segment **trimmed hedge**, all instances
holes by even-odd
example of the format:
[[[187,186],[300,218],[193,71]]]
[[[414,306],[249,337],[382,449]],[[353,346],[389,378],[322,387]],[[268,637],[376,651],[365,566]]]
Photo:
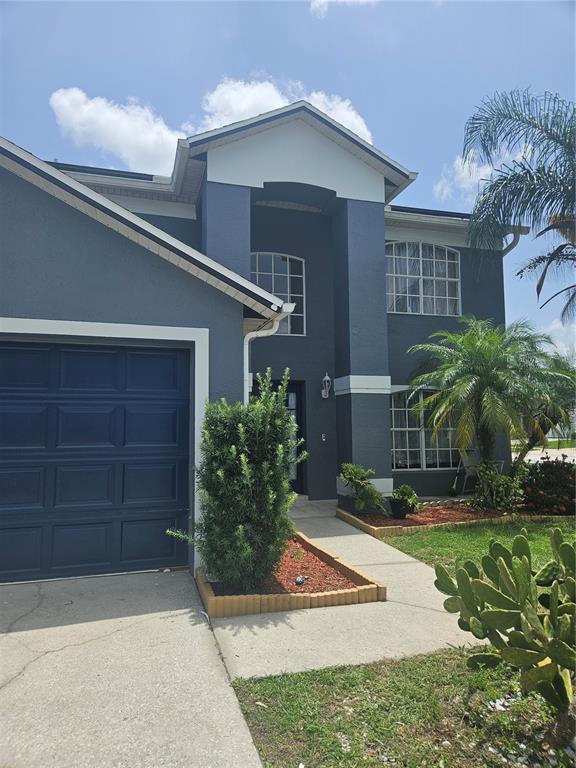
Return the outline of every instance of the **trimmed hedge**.
[[[532,514],[569,515],[574,514],[576,468],[574,462],[567,461],[567,456],[555,459],[545,458],[538,462],[528,464],[526,477],[524,481],[524,503],[525,511]]]

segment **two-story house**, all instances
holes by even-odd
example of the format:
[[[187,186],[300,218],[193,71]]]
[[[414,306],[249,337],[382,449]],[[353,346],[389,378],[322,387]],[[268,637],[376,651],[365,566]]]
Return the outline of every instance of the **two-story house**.
[[[375,484],[386,493],[405,481],[426,495],[447,493],[459,460],[448,428],[435,440],[406,402],[406,389],[424,361],[406,350],[439,329],[456,328],[460,315],[471,314],[504,322],[503,252],[477,252],[467,247],[467,215],[402,207],[394,201],[417,176],[304,101],[179,142],[171,177],[44,162],[4,139],[0,144],[0,572],[4,580],[153,568],[185,563],[189,554],[163,533],[169,525],[182,527],[199,512],[191,469],[198,459],[205,399],[246,399],[256,373],[270,366],[278,379],[287,366],[291,372],[290,402],[310,454],[294,476],[295,489],[313,499],[335,499],[340,465],[348,460],[375,469]]]

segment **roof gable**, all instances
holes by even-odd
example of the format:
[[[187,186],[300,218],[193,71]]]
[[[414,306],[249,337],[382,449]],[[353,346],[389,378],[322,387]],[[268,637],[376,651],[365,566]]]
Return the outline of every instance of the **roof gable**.
[[[208,154],[208,179],[226,181],[226,172],[230,178],[226,183],[247,183],[253,186],[261,186],[262,167],[274,176],[263,181],[293,181],[324,186],[318,181],[327,179],[321,163],[337,165],[327,180],[333,184],[339,181],[334,176],[344,177],[351,168],[362,169],[352,174],[358,177],[363,175],[369,197],[358,198],[388,202],[413,181],[417,174],[408,170],[307,102],[299,101],[286,107],[188,138],[191,157]],[[386,193],[375,192],[376,177],[380,178],[379,186],[382,190],[386,184]],[[249,163],[260,166],[250,173]],[[211,159],[215,166],[211,170]]]
[[[210,258],[173,237],[100,194],[89,188],[5,139],[0,138],[0,166],[47,192],[187,272],[215,287],[268,318],[276,317],[280,312],[287,310],[280,299]]]

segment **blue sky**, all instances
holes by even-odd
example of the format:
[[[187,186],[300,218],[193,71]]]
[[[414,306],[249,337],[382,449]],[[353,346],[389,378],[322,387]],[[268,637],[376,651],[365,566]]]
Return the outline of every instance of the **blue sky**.
[[[420,174],[417,180],[396,202],[400,204],[469,211],[481,169],[454,166],[461,151],[464,122],[484,96],[499,90],[530,86],[534,91],[553,90],[570,99],[574,94],[574,3],[435,0],[416,2],[297,0],[284,2],[38,2],[0,3],[0,133],[44,159],[147,170],[156,164],[165,168],[175,137],[245,115],[246,110],[262,111],[299,96],[313,97],[368,136],[388,155]],[[533,281],[519,280],[513,274],[531,254],[541,252],[541,243],[526,239],[506,260],[507,321],[525,317],[541,328],[550,328],[562,343],[570,343],[573,330],[558,327],[559,304],[538,310]]]

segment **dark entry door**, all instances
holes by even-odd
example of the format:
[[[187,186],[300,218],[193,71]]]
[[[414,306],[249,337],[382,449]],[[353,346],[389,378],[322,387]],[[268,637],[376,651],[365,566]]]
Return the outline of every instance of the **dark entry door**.
[[[183,350],[111,346],[20,343],[0,343],[0,580],[17,580],[146,569],[187,563],[187,548],[164,534],[167,527],[186,528],[188,515],[189,420],[190,406],[189,354]]]
[[[288,387],[288,393],[287,406],[290,413],[294,417],[299,428],[298,433],[298,437],[305,437],[304,432],[304,426],[305,422],[304,413],[304,406],[303,387],[301,383],[297,382],[291,382]],[[301,462],[292,466],[291,478],[293,490],[297,493],[302,494],[306,493],[305,472],[305,462]]]

